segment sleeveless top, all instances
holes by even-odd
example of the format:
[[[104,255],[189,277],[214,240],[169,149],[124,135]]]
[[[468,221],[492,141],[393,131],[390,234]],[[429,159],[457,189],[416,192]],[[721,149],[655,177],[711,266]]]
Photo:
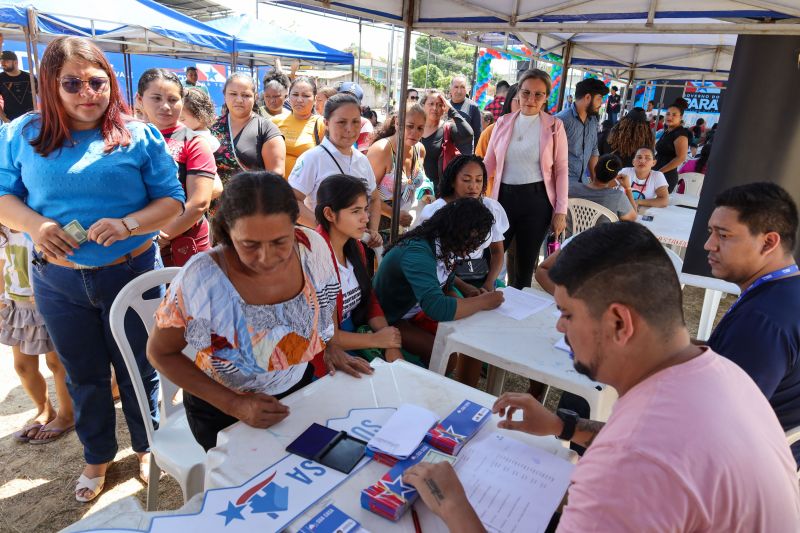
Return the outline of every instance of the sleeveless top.
[[[411,168],[411,177],[409,178],[403,169],[401,188],[401,209],[406,209],[410,208],[414,200],[416,190],[423,184],[425,177],[424,166],[424,162],[420,156],[419,145],[414,145],[413,150]],[[381,198],[384,202],[391,203],[394,193],[394,183],[396,160],[396,155],[393,146],[390,141],[392,166],[389,172],[382,177],[377,185]]]

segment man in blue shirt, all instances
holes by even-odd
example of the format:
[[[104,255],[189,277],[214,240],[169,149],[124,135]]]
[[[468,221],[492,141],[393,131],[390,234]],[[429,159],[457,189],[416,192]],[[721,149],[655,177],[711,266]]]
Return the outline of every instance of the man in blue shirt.
[[[568,139],[569,151],[568,161],[570,182],[582,182],[588,167],[589,175],[594,179],[594,167],[599,156],[599,152],[597,144],[598,130],[598,112],[603,103],[603,99],[609,91],[601,80],[590,78],[577,83],[575,91],[575,100],[573,105],[554,115],[563,122]]]
[[[705,245],[713,276],[737,284],[741,289],[741,295],[718,324],[707,343],[716,352],[735,362],[749,374],[768,399],[785,431],[800,426],[800,277],[793,254],[798,228],[798,213],[796,205],[787,192],[778,185],[763,182],[744,185],[725,190],[716,198],[714,210],[708,224],[710,235]],[[800,463],[800,442],[791,447],[796,460]]]

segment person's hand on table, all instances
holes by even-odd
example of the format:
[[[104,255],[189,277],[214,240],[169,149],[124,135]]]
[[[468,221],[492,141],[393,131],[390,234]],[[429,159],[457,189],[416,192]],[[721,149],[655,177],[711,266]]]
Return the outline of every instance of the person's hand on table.
[[[338,369],[341,371],[356,378],[360,378],[360,374],[372,374],[373,370],[367,361],[358,357],[354,357],[348,354],[344,351],[336,346],[329,344],[325,350],[323,358],[327,369],[330,375],[334,375]]]
[[[551,226],[553,231],[557,237],[561,235],[565,231],[566,227],[566,215],[559,213],[554,213],[552,219]]]
[[[486,292],[475,297],[481,299],[484,305],[483,310],[489,310],[494,309],[500,306],[504,301],[504,296],[502,291],[493,291],[489,292]]]
[[[373,333],[372,336],[376,348],[385,348],[383,349],[397,348],[401,348],[401,335],[398,328],[390,326],[386,326]]]
[[[409,211],[401,210],[399,218],[399,224],[404,227],[408,227],[413,223],[413,219]]]
[[[491,411],[505,418],[498,423],[499,428],[519,431],[540,436],[559,435],[563,428],[563,423],[559,417],[547,409],[531,395],[526,393],[505,393],[497,399]],[[523,417],[521,421],[511,420],[517,409],[522,411]]]
[[[284,419],[289,415],[289,408],[278,401],[275,397],[261,393],[254,393],[237,393],[237,396],[230,402],[230,406],[226,413],[240,420],[253,427],[260,428],[267,428],[278,423]]]
[[[496,290],[495,281],[487,278],[487,279],[484,283],[481,288],[483,293],[484,292],[493,292]]]
[[[477,515],[468,500],[463,487],[453,467],[449,462],[444,461],[436,464],[421,462],[406,470],[403,476],[403,482],[413,486],[418,492],[424,504],[435,514],[443,520],[451,532],[468,533],[476,533],[485,531]]]
[[[88,240],[96,242],[100,245],[108,247],[116,242],[124,240],[131,236],[130,232],[120,219],[112,218],[102,218],[97,221],[88,228],[87,233]]]
[[[369,239],[366,244],[370,248],[377,248],[383,245],[383,239],[378,231],[368,229],[366,233],[369,234]]]
[[[45,219],[38,228],[29,233],[35,246],[49,256],[59,258],[64,258],[73,253],[73,250],[79,247],[78,242],[61,228],[59,224],[50,219]]]
[[[384,356],[387,362],[391,363],[397,360],[404,360],[401,350],[398,348],[387,348],[384,353]]]

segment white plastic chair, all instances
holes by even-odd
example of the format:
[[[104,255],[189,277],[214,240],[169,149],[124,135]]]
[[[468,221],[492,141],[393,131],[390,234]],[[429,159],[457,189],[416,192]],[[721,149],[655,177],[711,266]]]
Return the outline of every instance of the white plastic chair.
[[[572,236],[586,230],[596,225],[600,218],[604,216],[612,222],[617,222],[619,219],[617,215],[610,210],[599,204],[588,200],[576,198],[571,198],[568,202],[568,210],[572,223]]]
[[[683,259],[673,250],[665,246],[664,245],[664,250],[665,250],[676,271],[676,273],[680,281],[681,289],[683,289],[685,284],[681,279],[682,273]]]
[[[117,296],[110,310],[110,327],[124,360],[133,384],[144,423],[151,453],[148,491],[147,496],[147,510],[152,511],[157,509],[159,477],[162,469],[179,482],[185,502],[204,490],[204,467],[206,454],[191,433],[182,403],[173,404],[173,400],[180,388],[160,374],[160,421],[158,429],[153,428],[148,400],[132,349],[125,333],[124,321],[128,308],[133,308],[139,316],[148,332],[152,330],[155,321],[154,315],[161,299],[144,300],[142,295],[150,289],[170,282],[181,269],[173,267],[149,272],[138,277],[126,285]]]
[[[700,196],[705,174],[694,172],[687,172],[679,175],[679,181],[684,181],[684,188],[683,195]]]

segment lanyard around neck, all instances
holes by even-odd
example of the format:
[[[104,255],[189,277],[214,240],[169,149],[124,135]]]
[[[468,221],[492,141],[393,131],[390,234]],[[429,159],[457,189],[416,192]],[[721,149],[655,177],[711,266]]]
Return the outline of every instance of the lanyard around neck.
[[[798,264],[794,264],[787,267],[773,271],[760,277],[742,292],[738,299],[733,303],[724,316],[728,315],[745,296],[748,293],[757,287],[765,283],[778,280],[789,276],[798,272]]]

